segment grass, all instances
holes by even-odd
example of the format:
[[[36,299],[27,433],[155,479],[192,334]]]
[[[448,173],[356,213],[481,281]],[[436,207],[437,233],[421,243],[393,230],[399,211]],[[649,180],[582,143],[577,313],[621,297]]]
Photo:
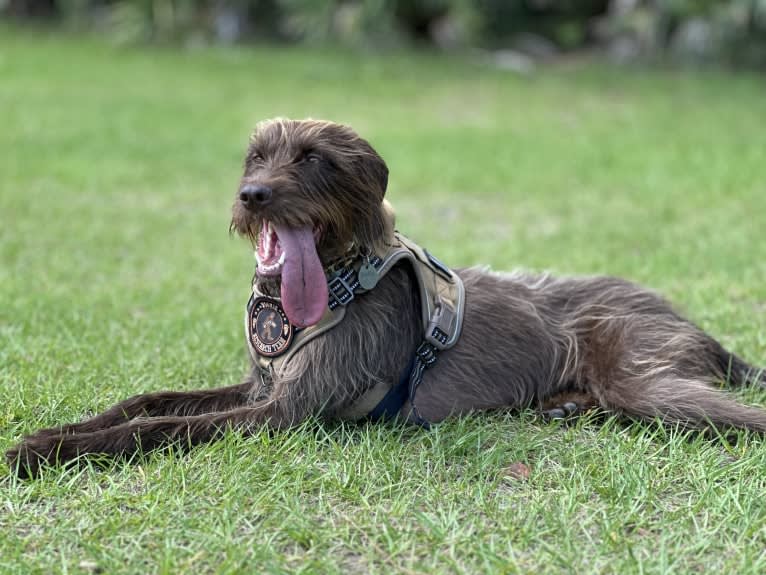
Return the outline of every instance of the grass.
[[[524,78],[446,56],[399,54],[377,56],[263,47],[189,52],[154,49],[118,49],[93,40],[0,29],[0,451],[37,428],[75,420],[135,393],[237,383],[247,366],[240,326],[253,260],[245,243],[227,236],[228,216],[249,131],[257,120],[277,115],[326,117],[352,124],[376,146],[391,167],[390,198],[398,208],[399,226],[452,266],[487,263],[497,270],[524,267],[565,273],[622,275],[657,288],[728,345],[755,363],[766,364],[766,199],[763,79],[712,72],[628,71],[592,65],[561,65]],[[746,434],[735,443],[712,441],[651,425],[582,420],[570,427],[547,424],[525,412],[487,414],[442,424],[430,432],[312,422],[294,431],[243,438],[234,434],[186,455],[152,455],[100,469],[50,470],[38,481],[17,481],[0,465],[0,573],[667,573],[712,572],[745,574],[766,572],[766,443]],[[530,467],[528,480],[514,479],[508,468],[517,461]],[[742,399],[766,406],[764,393],[749,389]]]

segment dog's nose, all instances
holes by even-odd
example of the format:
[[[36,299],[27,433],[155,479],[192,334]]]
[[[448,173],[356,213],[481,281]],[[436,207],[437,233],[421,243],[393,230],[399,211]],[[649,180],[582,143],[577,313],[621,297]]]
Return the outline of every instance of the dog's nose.
[[[272,195],[272,191],[269,187],[261,185],[245,184],[240,190],[239,197],[248,209],[251,209],[267,205],[271,201]]]

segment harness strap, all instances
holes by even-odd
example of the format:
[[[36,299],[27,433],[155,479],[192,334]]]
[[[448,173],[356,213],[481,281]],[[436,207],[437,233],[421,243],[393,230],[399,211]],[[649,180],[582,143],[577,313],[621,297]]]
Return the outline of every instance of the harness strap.
[[[373,393],[377,389],[386,390],[387,386],[376,386],[362,398],[367,399],[376,399],[378,403],[369,409],[369,401],[358,402],[354,407],[358,409],[358,419],[366,418],[374,422],[381,421],[390,421],[396,418],[404,404],[409,399],[414,423],[425,429],[430,429],[430,423],[420,415],[415,402],[415,395],[418,387],[422,381],[424,372],[436,362],[438,351],[434,346],[424,340],[418,348],[411,362],[402,375],[397,385],[391,387],[381,399],[377,400],[379,393]],[[347,412],[346,416],[352,415]]]
[[[438,350],[430,343],[425,339],[419,346],[413,359],[413,365],[409,379],[409,398],[413,416],[416,424],[426,429],[430,429],[430,423],[421,416],[414,401],[417,389],[422,382],[423,377],[425,370],[431,367],[436,361],[438,354]]]
[[[402,375],[398,384],[390,388],[383,398],[378,401],[374,407],[361,415],[361,417],[365,417],[374,422],[381,421],[389,421],[395,418],[410,395],[410,385],[411,373],[415,363],[414,357],[408,367]]]

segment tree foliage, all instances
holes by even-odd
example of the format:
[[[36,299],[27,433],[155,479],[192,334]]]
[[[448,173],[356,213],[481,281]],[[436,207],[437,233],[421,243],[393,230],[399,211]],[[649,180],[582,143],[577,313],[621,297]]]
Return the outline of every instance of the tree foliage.
[[[330,43],[377,48],[411,44],[433,45],[445,49],[470,47],[516,49],[537,57],[586,48],[600,48],[619,60],[671,59],[687,62],[725,61],[736,64],[766,66],[766,0],[294,0],[0,0],[0,10],[14,17],[56,19],[71,26],[91,27],[106,31],[120,42],[146,41],[231,42],[274,40],[305,43]]]

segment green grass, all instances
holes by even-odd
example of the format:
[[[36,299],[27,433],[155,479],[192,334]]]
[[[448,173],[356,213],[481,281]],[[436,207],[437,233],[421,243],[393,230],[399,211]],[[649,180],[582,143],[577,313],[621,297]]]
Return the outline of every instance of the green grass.
[[[657,288],[729,346],[756,363],[766,364],[766,102],[763,79],[717,73],[621,70],[590,65],[561,65],[523,78],[447,56],[396,54],[377,56],[272,48],[196,51],[114,48],[96,41],[0,29],[0,451],[38,427],[73,421],[135,393],[164,389],[189,389],[237,383],[247,366],[240,324],[253,263],[248,247],[226,232],[246,138],[257,120],[278,115],[323,117],[351,123],[377,147],[391,168],[389,197],[398,209],[399,227],[453,266],[486,263],[497,269],[524,267],[565,273],[621,275]],[[0,573],[688,573],[762,573],[766,571],[766,442],[745,434],[733,445],[647,425],[582,420],[572,427],[548,425],[526,414],[490,414],[444,423],[431,432],[311,422],[298,430],[244,439],[234,434],[186,455],[154,455],[102,469],[50,470],[38,481],[17,481],[0,465]],[[514,479],[506,471],[516,461],[530,466],[528,481]],[[749,389],[742,399],[766,405],[766,394]]]

